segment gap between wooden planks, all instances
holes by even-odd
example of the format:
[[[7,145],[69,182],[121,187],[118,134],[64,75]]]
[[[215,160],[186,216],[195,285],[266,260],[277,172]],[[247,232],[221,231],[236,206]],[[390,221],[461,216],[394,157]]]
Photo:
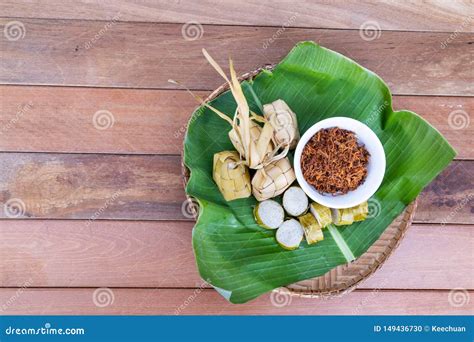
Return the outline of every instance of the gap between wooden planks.
[[[454,39],[450,39],[451,33],[415,32],[383,32],[377,40],[363,40],[357,30],[335,30],[288,28],[269,44],[277,29],[269,27],[206,26],[202,39],[189,41],[182,34],[182,24],[162,24],[117,22],[105,31],[104,22],[94,21],[23,19],[22,23],[27,33],[24,38],[14,41],[4,40],[2,46],[2,67],[0,71],[0,83],[11,84],[83,86],[140,88],[175,88],[167,79],[177,79],[193,89],[214,89],[223,82],[220,76],[210,67],[202,56],[201,49],[205,48],[223,65],[227,64],[227,56],[233,56],[238,73],[248,72],[266,64],[278,63],[298,41],[313,40],[350,58],[381,76],[395,94],[422,95],[474,95],[474,84],[471,71],[472,56],[470,46],[472,34],[459,32]],[[1,31],[11,20],[3,17],[0,21]],[[449,40],[449,44],[442,45]]]
[[[101,219],[144,220],[187,220],[184,209],[186,205],[181,172],[181,158],[177,156],[153,155],[67,154],[35,153],[0,153],[0,205],[4,206],[9,200],[20,203],[20,218],[79,219],[87,220],[97,216]],[[414,222],[451,223],[472,224],[472,190],[474,186],[474,161],[454,161],[419,195],[419,203]],[[8,210],[0,210],[0,217],[8,217]]]
[[[0,220],[0,287],[22,287],[27,283],[29,287],[137,287],[182,288],[207,287],[199,277],[195,263],[192,246],[192,222],[98,221],[89,224],[85,221],[39,220]],[[458,287],[474,290],[474,255],[471,247],[474,242],[474,225],[415,225],[408,230],[402,243],[381,269],[358,288],[372,289],[450,289]]]
[[[187,121],[198,103],[186,92],[181,90],[148,90],[29,86],[0,86],[0,96],[2,100],[0,111],[0,146],[3,151],[30,152],[118,153],[149,154],[181,154]],[[474,125],[468,125],[461,129],[454,129],[458,127],[450,114],[456,112],[474,113],[474,97],[400,96],[393,96],[393,107],[398,110],[407,109],[416,112],[440,131],[458,152],[458,159],[474,159]],[[112,119],[110,126],[102,125],[109,128],[101,130],[94,125],[94,116],[98,111],[98,116]],[[205,98],[209,92],[196,92]]]
[[[281,308],[272,304],[271,294],[266,294],[246,304],[235,305],[227,302],[214,289],[110,289],[106,295],[105,307],[97,307],[93,301],[95,289],[23,289],[19,295],[16,289],[0,289],[0,302],[7,303],[10,299],[14,304],[6,307],[4,312],[9,315],[20,314],[56,314],[61,315],[68,314],[85,315],[125,314],[132,315],[146,314],[165,315],[258,315],[262,314],[281,315],[416,315],[471,315],[474,309],[474,302],[468,300],[462,305],[453,305],[450,299],[450,291],[387,291],[383,290],[367,291],[357,290],[342,297],[328,300],[288,297],[279,299],[282,303]],[[474,296],[474,291],[459,293],[464,296]]]
[[[462,28],[467,32],[473,31],[472,26],[464,24],[471,9],[469,1],[458,0],[441,2],[429,1],[408,2],[382,1],[378,2],[347,0],[317,2],[313,1],[304,1],[278,2],[269,0],[223,1],[201,0],[197,2],[190,0],[174,1],[121,1],[79,2],[72,0],[50,0],[37,3],[25,0],[5,0],[0,3],[0,13],[8,17],[98,20],[186,23],[195,22],[202,24],[249,25],[251,26],[304,27],[356,29],[363,28],[369,25],[374,29],[380,28],[384,30],[437,31],[453,32]]]

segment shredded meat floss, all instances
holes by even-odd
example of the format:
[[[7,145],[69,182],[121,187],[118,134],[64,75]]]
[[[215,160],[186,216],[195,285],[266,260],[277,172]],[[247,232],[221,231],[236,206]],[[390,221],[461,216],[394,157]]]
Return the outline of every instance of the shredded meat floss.
[[[336,195],[345,194],[350,191],[354,190],[364,182],[367,175],[367,167],[370,155],[364,146],[359,144],[356,136],[354,132],[336,127],[319,130],[309,141],[305,146],[302,153],[301,162],[301,166],[304,178],[307,182],[315,187],[318,192]]]

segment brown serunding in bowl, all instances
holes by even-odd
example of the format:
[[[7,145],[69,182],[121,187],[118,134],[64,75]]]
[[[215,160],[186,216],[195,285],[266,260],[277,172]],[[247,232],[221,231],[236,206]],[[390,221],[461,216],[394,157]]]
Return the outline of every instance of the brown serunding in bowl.
[[[319,130],[308,142],[304,147],[301,158],[301,167],[304,178],[310,184],[319,192],[335,195],[345,194],[350,191],[354,190],[364,182],[367,175],[367,166],[369,161],[370,155],[366,148],[358,142],[357,138],[354,132],[336,127],[333,127]]]

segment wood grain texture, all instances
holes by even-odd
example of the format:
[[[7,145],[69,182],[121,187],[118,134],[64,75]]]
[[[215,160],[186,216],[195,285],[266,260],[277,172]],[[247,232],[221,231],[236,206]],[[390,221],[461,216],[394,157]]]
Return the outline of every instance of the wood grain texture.
[[[181,174],[181,160],[179,156],[148,155],[67,154],[19,153],[0,153],[0,205],[5,209],[0,211],[0,217],[17,218],[45,218],[56,219],[60,218],[94,220],[100,219],[153,220],[189,220],[191,215],[185,212],[190,203],[186,203]],[[474,178],[474,161],[455,161],[420,195],[418,209],[415,215],[415,222],[448,223],[473,223],[473,202],[472,193]]]
[[[113,301],[110,305],[100,308],[94,305],[93,296],[95,289],[0,289],[0,303],[12,303],[4,307],[3,314],[55,314],[59,315],[72,314],[102,315],[107,314],[121,314],[136,315],[140,314],[171,315],[175,314],[184,315],[264,315],[408,315],[471,315],[474,309],[474,304],[472,300],[459,307],[450,305],[449,296],[449,291],[355,291],[343,297],[326,300],[291,297],[287,299],[288,305],[281,307],[274,307],[269,293],[248,303],[238,305],[230,304],[214,290],[207,289],[111,289]],[[474,292],[466,293],[472,298]]]
[[[0,148],[4,151],[17,151],[93,153],[137,153],[180,154],[187,121],[196,106],[195,100],[183,90],[149,90],[64,87],[0,86],[0,96],[2,103],[0,110]],[[459,153],[457,157],[461,159],[474,159],[474,125],[468,125],[462,129],[454,129],[449,114],[459,110],[468,114],[474,112],[474,98],[466,97],[398,96],[394,96],[393,105],[395,109],[409,109],[419,114],[441,132]],[[96,128],[99,121],[94,119],[94,114],[104,110],[109,111],[114,123],[110,128],[102,130]],[[197,93],[203,97],[208,96],[207,91]]]
[[[98,2],[5,0],[0,3],[1,59],[0,68],[0,142],[0,314],[422,314],[473,314],[473,299],[458,307],[450,304],[451,288],[463,288],[462,296],[472,298],[474,286],[474,256],[472,252],[474,221],[474,125],[468,123],[463,129],[454,129],[450,114],[458,110],[469,121],[473,111],[474,82],[472,49],[474,27],[469,16],[472,1],[377,2],[371,1],[295,1],[246,0],[238,3],[230,0],[178,1],[102,1]],[[205,95],[223,82],[200,55],[204,46],[222,65],[231,54],[240,73],[278,62],[300,40],[312,40],[341,53],[379,74],[394,92],[394,108],[414,110],[440,130],[458,151],[460,160],[453,163],[421,194],[414,224],[395,253],[377,273],[352,294],[328,301],[291,298],[285,307],[274,307],[268,293],[245,305],[231,305],[199,278],[191,246],[192,222],[186,213],[179,155],[186,123],[195,105],[191,97],[166,81],[172,77]],[[93,295],[97,287],[111,287],[114,303],[101,309],[94,304]],[[19,21],[23,28],[23,37],[9,40],[7,26]],[[364,38],[363,26],[377,28]],[[98,112],[105,121],[93,120]]]
[[[138,153],[181,154],[184,135],[187,122],[196,105],[195,101],[186,91],[166,90],[147,90],[59,87],[0,86],[0,96],[2,100],[0,111],[0,148],[5,151],[16,151],[94,153]],[[111,117],[110,126],[100,124],[100,116]],[[453,100],[452,105],[466,105],[462,98],[456,98],[460,101]],[[202,96],[206,96],[207,92],[197,92]]]
[[[185,39],[179,24],[165,24],[56,20],[22,19],[26,32],[25,37],[16,41],[2,40],[2,67],[0,71],[0,83],[13,84],[151,88],[174,88],[167,79],[177,79],[193,89],[212,90],[222,83],[220,77],[206,62],[201,53],[202,48],[208,49],[218,62],[225,65],[228,55],[232,55],[239,73],[247,72],[263,65],[279,62],[299,40],[312,40],[349,57],[380,75],[387,83],[395,94],[422,95],[474,95],[474,79],[470,49],[473,34],[459,32],[454,39],[450,39],[450,33],[414,32],[383,32],[377,40],[363,40],[356,30],[301,29],[291,28],[283,30],[267,27],[205,26],[201,39],[193,40]],[[0,19],[0,28],[2,31],[10,19]]]
[[[20,287],[27,280],[35,287],[88,287],[99,286],[134,287],[198,287],[202,283],[197,272],[191,242],[192,222],[96,221],[92,223],[85,221],[39,220],[22,220],[12,221],[0,220],[0,287]]]
[[[442,224],[451,223],[474,223],[474,165],[469,162],[454,162],[431,183],[425,189],[421,194],[415,216],[416,222],[441,222]]]
[[[300,0],[293,1],[248,0],[236,2],[229,0],[173,1],[153,0],[83,2],[54,0],[35,2],[24,0],[6,0],[1,2],[0,11],[3,16],[16,17],[73,19],[108,20],[118,15],[119,21],[137,21],[182,23],[194,21],[204,24],[252,25],[261,26],[281,26],[358,29],[364,22],[375,21],[384,30],[397,30],[454,31],[461,26],[470,10],[470,2],[465,0],[409,2],[386,1],[357,1],[353,0],[319,1]],[[465,25],[465,30],[473,32],[472,26]]]
[[[0,155],[0,203],[6,209],[1,211],[2,217],[13,217],[20,213],[25,217],[36,218],[63,218],[92,220],[113,218],[128,219],[170,219],[183,218],[181,206],[185,198],[180,174],[181,170],[179,156],[139,156],[55,154],[25,154],[7,153]]]
[[[157,222],[97,221],[89,225],[84,221],[40,220],[39,221],[23,220],[10,221],[0,220],[0,287],[21,287],[27,281],[32,287],[125,287],[198,288],[203,286],[196,267],[191,244],[192,222]],[[401,245],[375,275],[359,287],[367,289],[449,289],[459,287],[474,290],[474,254],[468,252],[474,243],[474,225],[465,226],[415,225],[408,232]]]

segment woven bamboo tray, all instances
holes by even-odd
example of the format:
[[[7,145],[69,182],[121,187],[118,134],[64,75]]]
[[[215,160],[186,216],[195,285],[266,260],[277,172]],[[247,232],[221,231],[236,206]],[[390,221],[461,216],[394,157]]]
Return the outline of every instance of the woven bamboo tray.
[[[344,295],[352,291],[377,271],[383,264],[398,246],[412,222],[416,207],[417,201],[415,200],[390,224],[379,238],[366,252],[354,261],[350,263],[338,266],[328,272],[322,276],[298,282],[279,289],[273,290],[281,293],[310,298],[330,298]],[[241,81],[251,79],[263,70],[272,70],[274,65],[268,65],[245,74],[238,78]],[[206,98],[206,102],[212,101],[224,92],[230,89],[228,84],[223,84],[215,90]],[[190,174],[189,170],[184,164],[184,157],[182,153],[182,175],[185,188],[188,182]]]

